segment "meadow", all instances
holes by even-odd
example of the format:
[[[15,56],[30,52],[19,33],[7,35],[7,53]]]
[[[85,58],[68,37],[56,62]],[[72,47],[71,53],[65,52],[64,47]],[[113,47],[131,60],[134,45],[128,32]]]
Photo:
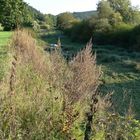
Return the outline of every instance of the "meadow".
[[[1,31],[0,34],[0,46],[5,46],[8,42],[8,41],[11,36],[12,32],[5,32]]]
[[[37,39],[32,37],[31,32],[26,30],[16,30],[10,40],[11,33],[7,34],[7,36],[1,47],[0,58],[1,69],[0,78],[0,102],[0,121],[0,139],[21,140],[27,139],[31,140],[35,139],[40,140],[91,140],[110,140],[114,139],[131,140],[139,140],[140,136],[140,124],[138,119],[140,115],[139,106],[139,84],[140,80],[139,65],[139,58],[140,54],[135,52],[131,53],[121,48],[118,48],[114,46],[100,46],[94,45],[92,50],[92,44],[91,40],[87,45],[73,42],[70,39],[59,32],[50,32],[42,35]],[[50,52],[44,51],[52,43],[57,43],[59,36],[61,39],[62,48],[59,47]],[[39,44],[43,44],[43,46],[39,46]],[[3,31],[2,36],[5,34]]]
[[[9,56],[9,55],[8,46],[7,48],[8,43],[10,40],[10,38],[12,34],[12,32],[0,32],[0,82],[6,73],[7,68],[7,64]]]

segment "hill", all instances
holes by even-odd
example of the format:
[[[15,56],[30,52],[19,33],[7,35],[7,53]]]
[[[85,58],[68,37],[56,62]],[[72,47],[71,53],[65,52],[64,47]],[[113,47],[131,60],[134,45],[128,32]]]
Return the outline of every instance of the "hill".
[[[77,18],[82,19],[86,19],[91,17],[92,16],[96,16],[97,15],[97,11],[86,11],[84,12],[74,12],[73,15]]]

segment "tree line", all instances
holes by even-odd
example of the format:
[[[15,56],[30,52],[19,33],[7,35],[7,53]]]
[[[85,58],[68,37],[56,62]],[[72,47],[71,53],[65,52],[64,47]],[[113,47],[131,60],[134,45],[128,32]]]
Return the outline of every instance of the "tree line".
[[[17,28],[24,27],[30,27],[37,31],[41,28],[44,29],[49,29],[53,27],[55,23],[55,16],[54,16],[50,14],[42,14],[41,12],[30,6],[25,2],[22,0],[0,0],[0,24],[6,31],[13,30]]]
[[[94,42],[100,44],[116,44],[125,46],[131,48],[140,50],[139,41],[140,31],[137,29],[140,29],[140,12],[138,7],[133,7],[131,4],[130,0],[101,0],[97,5],[97,14],[87,19],[83,20],[76,19],[72,14],[68,12],[58,15],[57,20],[57,25],[58,29],[62,30],[67,35],[74,41],[86,42],[90,39],[89,38],[93,37]]]
[[[4,28],[4,30],[11,30],[17,28],[19,27],[17,26],[20,26],[24,24],[30,24],[32,16],[31,13],[30,13],[26,3],[21,0],[0,0],[0,22]]]

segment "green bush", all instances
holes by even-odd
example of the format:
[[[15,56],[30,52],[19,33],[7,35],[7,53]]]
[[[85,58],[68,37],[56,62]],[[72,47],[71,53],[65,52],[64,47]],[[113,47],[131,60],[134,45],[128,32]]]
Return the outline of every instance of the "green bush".
[[[136,50],[140,51],[140,25],[137,26],[131,31],[130,36],[130,47],[131,47]]]
[[[135,27],[131,24],[127,24],[122,22],[120,22],[117,24],[111,25],[110,20],[105,18],[100,19],[93,17],[95,18],[86,19],[86,20],[69,23],[70,26],[69,26],[63,30],[65,34],[69,36],[73,41],[87,42],[91,37],[93,37],[93,41],[97,44],[104,45],[110,44],[111,45],[118,45],[123,46],[128,49],[135,50],[140,50],[140,25]]]
[[[38,31],[40,31],[40,26],[37,21],[34,21],[32,27],[33,25],[33,30],[37,32]]]
[[[72,28],[71,35],[72,40],[75,40],[73,41],[78,40],[82,42],[83,41],[84,42],[88,40],[89,40],[89,39],[92,35],[92,34],[89,28],[88,23],[87,21],[83,21],[81,22],[78,24],[77,24]]]

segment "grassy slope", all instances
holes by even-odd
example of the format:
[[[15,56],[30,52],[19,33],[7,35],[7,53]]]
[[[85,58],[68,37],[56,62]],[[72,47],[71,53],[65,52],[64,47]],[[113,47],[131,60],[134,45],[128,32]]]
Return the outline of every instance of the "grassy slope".
[[[6,63],[8,62],[8,47],[5,46],[8,44],[8,40],[10,39],[12,33],[10,32],[0,32],[0,82],[4,76],[6,72],[7,67]]]
[[[136,65],[140,63],[140,53],[132,52],[128,52],[124,49],[113,46],[96,46],[95,44],[94,49],[97,53],[97,59],[98,63],[102,65],[103,73],[102,80],[104,84],[101,89],[103,93],[110,92],[114,92],[113,98],[116,107],[120,112],[125,113],[126,109],[132,100],[132,105],[136,114],[136,117],[140,119],[140,107],[139,109],[140,103],[139,101],[140,97],[140,70],[136,70]],[[50,44],[53,43],[57,43],[57,40],[60,35],[61,37],[61,42],[64,46],[62,47],[66,54],[71,55],[69,56],[76,54],[74,53],[78,51],[86,45],[82,44],[71,42],[67,37],[63,36],[59,33],[52,32],[42,37],[43,40]]]
[[[6,45],[12,33],[10,32],[0,32],[0,46],[2,46]]]

